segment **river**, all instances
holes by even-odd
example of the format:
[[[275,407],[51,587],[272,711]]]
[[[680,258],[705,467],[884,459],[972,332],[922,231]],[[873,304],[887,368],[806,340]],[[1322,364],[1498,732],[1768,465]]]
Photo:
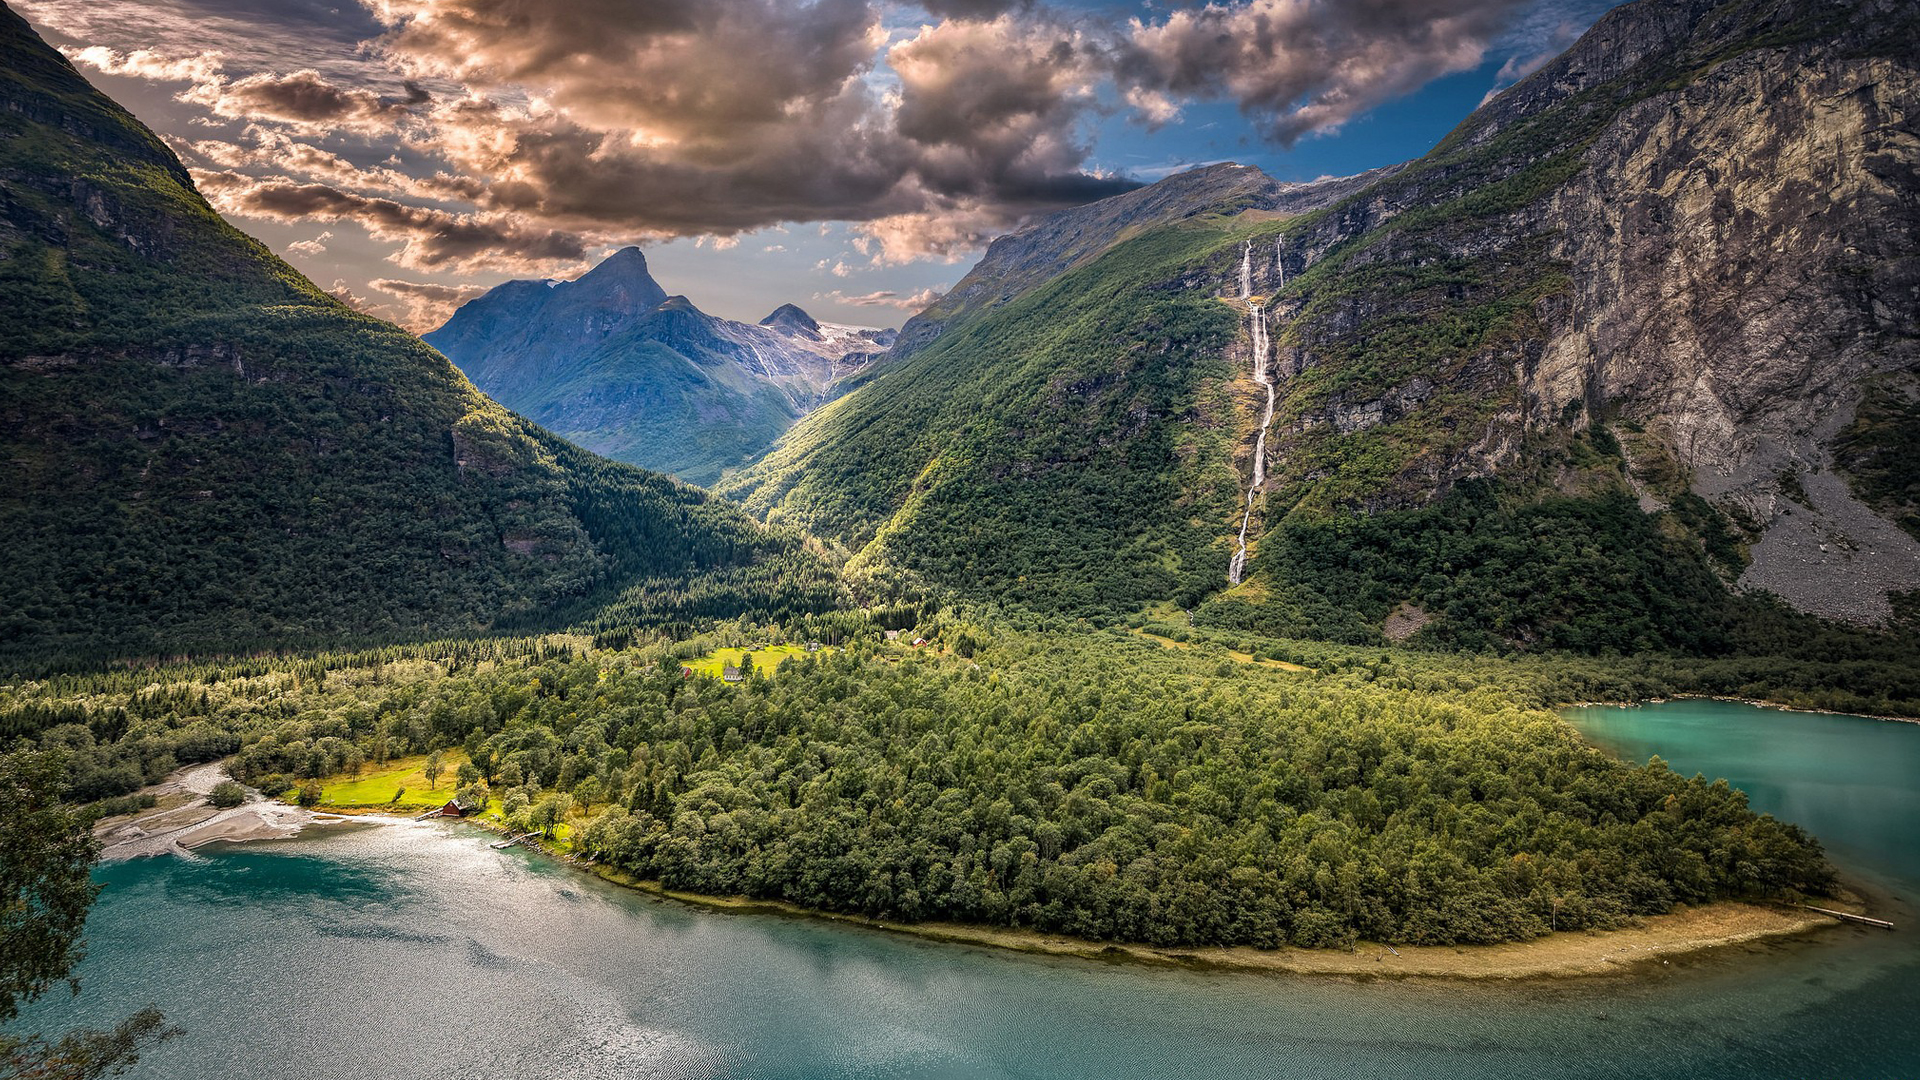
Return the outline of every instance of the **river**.
[[[491,850],[484,833],[451,824],[333,827],[291,841],[218,847],[199,859],[155,859],[103,867],[80,997],[52,996],[29,1013],[45,1023],[102,1022],[152,1002],[188,1033],[146,1057],[133,1077],[459,1080],[592,1077],[1264,1077],[1912,1077],[1920,1073],[1920,937],[1910,900],[1920,877],[1920,726],[1772,711],[1716,702],[1680,702],[1643,708],[1571,710],[1568,717],[1599,745],[1634,760],[1659,752],[1678,770],[1726,776],[1751,793],[1755,805],[1813,826],[1848,876],[1874,893],[1898,932],[1841,927],[1810,941],[1722,949],[1629,976],[1498,985],[1196,972],[1048,958],[931,942],[817,920],[707,911],[630,893],[528,853]]]

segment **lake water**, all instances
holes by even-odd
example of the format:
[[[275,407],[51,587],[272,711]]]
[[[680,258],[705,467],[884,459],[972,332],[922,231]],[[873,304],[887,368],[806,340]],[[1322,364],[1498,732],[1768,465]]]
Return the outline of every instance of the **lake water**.
[[[320,830],[292,842],[226,847],[198,860],[152,860],[103,868],[80,998],[42,1002],[31,1015],[48,1024],[99,1023],[154,1002],[189,1033],[143,1060],[134,1077],[460,1080],[595,1077],[1689,1077],[1920,1077],[1920,928],[1908,899],[1920,882],[1920,726],[1762,710],[1712,701],[1575,711],[1569,717],[1597,743],[1634,760],[1659,752],[1677,769],[1727,776],[1765,808],[1814,826],[1849,875],[1879,893],[1899,932],[1837,928],[1808,943],[1724,949],[1631,977],[1495,986],[1188,972],[1045,958],[935,943],[813,920],[708,912],[632,894],[526,853],[492,851],[484,834],[446,823]]]

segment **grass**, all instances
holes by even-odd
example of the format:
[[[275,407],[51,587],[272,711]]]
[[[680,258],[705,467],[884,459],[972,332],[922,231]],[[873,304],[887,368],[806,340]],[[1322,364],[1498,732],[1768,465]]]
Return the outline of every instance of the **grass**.
[[[684,666],[691,669],[695,674],[711,678],[720,678],[726,666],[745,668],[745,659],[750,656],[754,667],[762,671],[774,671],[788,660],[809,655],[803,645],[783,644],[751,650],[737,648],[717,650],[705,656],[683,662]],[[816,653],[823,658],[832,654],[832,647],[824,646]]]
[[[1258,658],[1251,653],[1230,649],[1225,649],[1226,656],[1233,661],[1244,664],[1257,664],[1261,666],[1293,672],[1306,672],[1312,669],[1294,663],[1267,658]],[[1195,648],[1192,644],[1165,637],[1137,627],[1133,632],[1144,638],[1160,644],[1164,648],[1186,651]]]
[[[442,752],[443,771],[437,786],[430,786],[424,770],[428,755],[418,755],[395,759],[357,774],[341,774],[321,780],[323,806],[342,809],[359,808],[426,809],[439,806],[451,798],[458,785],[455,779],[459,766],[469,760],[463,751],[455,749]],[[397,801],[394,794],[402,789],[404,793]]]

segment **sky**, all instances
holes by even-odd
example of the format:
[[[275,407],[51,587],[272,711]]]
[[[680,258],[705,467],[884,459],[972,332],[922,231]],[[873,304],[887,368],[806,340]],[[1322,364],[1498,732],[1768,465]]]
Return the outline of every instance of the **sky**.
[[[169,141],[217,210],[348,303],[422,333],[441,324],[457,305],[510,278],[573,278],[626,244],[641,245],[661,286],[720,316],[753,321],[789,301],[830,322],[896,326],[962,276],[990,239],[1032,217],[1127,190],[1195,165],[1238,160],[1286,181],[1348,174],[1421,156],[1484,100],[1568,46],[1612,0],[1238,0],[1108,3],[1088,0],[10,0],[86,76]]]

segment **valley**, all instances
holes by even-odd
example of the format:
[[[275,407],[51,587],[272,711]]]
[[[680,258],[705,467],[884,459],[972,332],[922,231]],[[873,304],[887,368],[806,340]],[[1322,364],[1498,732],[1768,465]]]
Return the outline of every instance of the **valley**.
[[[0,1000],[0,1056],[48,1052],[12,1022],[66,1024],[57,987],[103,881],[76,1018],[111,1025],[150,996],[193,1018],[178,1044],[134,1036],[154,1076],[215,1045],[204,1075],[255,1075],[312,1052],[337,1075],[376,1075],[460,1030],[512,1074],[1083,1075],[1120,1029],[1155,1033],[1113,1076],[1202,1054],[1240,1017],[1211,1075],[1250,1074],[1286,1046],[1301,1076],[1330,1061],[1426,1075],[1602,1075],[1619,1052],[1645,1075],[1792,1075],[1821,1060],[1876,1074],[1912,1061],[1911,843],[1874,819],[1911,802],[1920,689],[1920,253],[1920,10],[1889,0],[1634,0],[1488,96],[1424,156],[1350,175],[1294,183],[1227,161],[1031,202],[940,295],[824,289],[807,302],[919,307],[900,330],[831,322],[769,295],[758,323],[717,317],[657,282],[641,246],[564,244],[572,274],[468,288],[442,326],[416,339],[228,222],[206,144],[156,133],[80,73],[88,58],[0,8],[0,516],[0,788],[0,848],[55,861],[60,901],[51,961]],[[566,95],[500,104],[413,82],[363,102],[415,134],[462,108],[531,126]],[[914,214],[758,236],[762,256],[838,237],[881,268]],[[986,1002],[1050,1000],[1058,987],[1091,1019],[1034,1069],[1037,1010],[965,1020]],[[250,987],[312,1017],[250,1042],[242,1024],[203,1003]],[[539,219],[531,188],[498,188],[438,239]],[[1876,913],[1899,926],[1885,951],[1808,905]],[[452,974],[446,1032],[387,1002],[421,995]],[[412,821],[452,801],[524,847],[488,848],[469,825]],[[286,839],[310,811],[391,817]],[[165,858],[89,869],[101,840]],[[384,1063],[332,1052],[364,1028]],[[742,243],[729,226],[700,234],[716,260]],[[178,943],[196,970],[155,967]]]

